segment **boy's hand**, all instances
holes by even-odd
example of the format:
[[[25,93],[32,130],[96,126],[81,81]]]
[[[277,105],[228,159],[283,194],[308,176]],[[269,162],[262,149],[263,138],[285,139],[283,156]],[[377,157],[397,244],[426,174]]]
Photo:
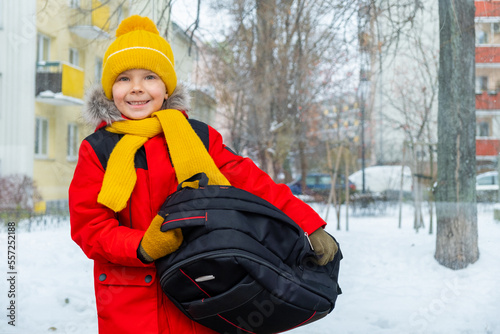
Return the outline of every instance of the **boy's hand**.
[[[175,229],[164,232],[161,231],[161,226],[164,220],[161,216],[157,215],[153,220],[144,235],[139,245],[137,253],[140,260],[145,263],[150,263],[175,251],[179,248],[183,240],[183,236],[180,228]]]
[[[314,260],[318,265],[323,266],[332,261],[335,255],[338,250],[338,246],[332,237],[325,232],[321,227],[312,233],[309,237],[314,250],[318,258]]]

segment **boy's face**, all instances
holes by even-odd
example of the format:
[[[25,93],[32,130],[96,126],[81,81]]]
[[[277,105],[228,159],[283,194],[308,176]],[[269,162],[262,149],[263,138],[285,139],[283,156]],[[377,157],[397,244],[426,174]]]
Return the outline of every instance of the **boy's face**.
[[[168,98],[165,85],[159,76],[153,72],[145,69],[132,69],[123,72],[117,77],[112,87],[113,101],[120,112],[129,119],[143,119],[148,117],[153,113],[160,110],[164,100]]]

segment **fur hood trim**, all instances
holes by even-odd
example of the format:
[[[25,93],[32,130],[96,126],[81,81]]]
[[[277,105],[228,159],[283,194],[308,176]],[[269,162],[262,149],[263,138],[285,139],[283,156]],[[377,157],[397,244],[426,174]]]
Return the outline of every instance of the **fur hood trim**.
[[[82,113],[84,120],[90,125],[95,128],[103,122],[110,124],[124,119],[112,100],[109,100],[105,95],[101,85],[99,84],[95,84],[87,90],[84,107]],[[163,104],[161,109],[175,109],[188,112],[190,108],[190,98],[188,90],[185,85],[178,83],[173,93]]]

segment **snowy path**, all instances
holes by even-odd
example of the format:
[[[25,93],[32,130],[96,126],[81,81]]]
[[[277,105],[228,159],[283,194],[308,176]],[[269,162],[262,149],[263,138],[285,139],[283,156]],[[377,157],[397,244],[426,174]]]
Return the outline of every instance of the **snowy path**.
[[[327,230],[335,235],[341,244],[344,256],[341,266],[340,281],[344,294],[339,297],[336,308],[327,318],[290,332],[295,334],[346,333],[500,333],[500,223],[493,222],[491,210],[480,210],[478,220],[479,230],[480,260],[462,271],[452,271],[441,266],[433,259],[435,236],[422,229],[417,235],[411,227],[412,218],[411,211],[407,212],[402,229],[397,229],[396,214],[380,217],[350,217],[350,232],[336,231],[333,212]],[[17,233],[18,280],[16,290],[17,315],[15,328],[7,324],[8,284],[6,279],[0,280],[0,304],[2,311],[0,323],[0,333],[77,333],[86,334],[97,333],[97,329],[92,280],[92,263],[70,239],[68,222],[59,227],[49,230]],[[0,270],[6,277],[7,269],[7,234],[0,233]]]

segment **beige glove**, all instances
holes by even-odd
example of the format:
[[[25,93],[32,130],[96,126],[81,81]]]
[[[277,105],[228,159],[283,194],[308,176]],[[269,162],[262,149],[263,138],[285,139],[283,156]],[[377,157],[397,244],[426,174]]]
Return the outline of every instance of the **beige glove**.
[[[313,232],[309,237],[312,247],[318,258],[314,260],[318,265],[323,266],[332,261],[335,255],[338,250],[338,246],[332,237],[325,232],[323,228],[320,228]]]
[[[182,232],[180,228],[175,229],[164,232],[161,231],[161,226],[164,220],[162,216],[157,215],[153,220],[144,235],[139,245],[137,253],[138,257],[142,262],[147,263],[153,262],[155,260],[165,256],[177,250],[180,246],[183,240]]]

